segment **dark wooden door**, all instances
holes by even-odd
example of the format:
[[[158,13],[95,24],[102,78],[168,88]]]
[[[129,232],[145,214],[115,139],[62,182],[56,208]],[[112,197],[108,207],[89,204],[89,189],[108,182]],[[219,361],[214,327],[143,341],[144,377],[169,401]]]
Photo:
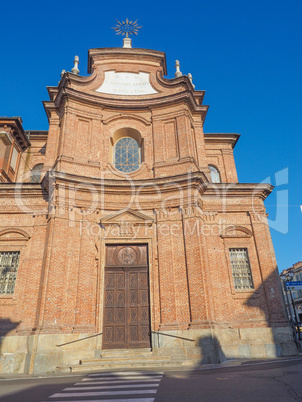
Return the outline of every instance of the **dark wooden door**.
[[[149,292],[148,269],[146,254],[147,246],[130,246],[107,246],[107,254],[105,272],[104,307],[103,349],[136,348],[141,348],[150,347]]]

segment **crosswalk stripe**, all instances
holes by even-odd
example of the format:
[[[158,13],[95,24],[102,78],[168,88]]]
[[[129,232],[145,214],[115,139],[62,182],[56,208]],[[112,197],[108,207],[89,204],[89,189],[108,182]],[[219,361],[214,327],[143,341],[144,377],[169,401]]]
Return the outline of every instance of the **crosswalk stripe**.
[[[138,398],[132,399],[105,399],[99,400],[101,399],[94,400],[89,399],[82,400],[78,400],[77,398],[76,402],[154,402],[155,398]],[[66,400],[58,400],[54,402],[66,402]],[[43,402],[48,402],[46,401],[40,401]]]
[[[154,402],[155,398],[153,397],[157,392],[158,388],[163,377],[164,372],[145,372],[133,371],[131,372],[111,372],[91,374],[71,386],[49,396],[47,401],[60,402],[74,401],[81,402]]]
[[[118,375],[118,376],[137,375],[155,375],[164,374],[164,372],[148,372],[142,371],[144,372],[134,371],[126,371],[122,372],[113,372],[109,375],[112,376],[114,376],[113,377]],[[106,373],[97,373],[89,374],[88,377],[97,377],[108,376],[108,372]]]
[[[104,380],[94,381],[96,380],[88,381],[83,381],[86,379],[80,380],[82,381],[74,384],[75,385],[83,386],[90,385],[94,385],[111,384],[115,386],[115,384],[119,384],[138,383],[153,383],[160,382],[162,378],[162,375],[161,377],[149,379],[145,379],[141,380],[142,379],[121,380],[119,379],[109,380],[102,381]]]
[[[115,390],[116,389],[131,388],[146,388],[148,387],[155,388],[159,386],[159,384],[135,384],[129,385],[126,384],[122,385],[114,385]],[[108,389],[113,388],[109,385],[104,385],[106,386],[85,386],[80,388],[76,387],[69,387],[64,389],[64,391],[68,391],[81,390],[79,391],[86,390],[91,390],[104,389]]]
[[[86,392],[66,393],[56,393],[50,396],[49,398],[56,398],[61,397],[59,398],[84,397],[97,396],[124,395],[130,395],[149,394],[153,394],[157,392],[157,389],[151,390],[147,389],[149,390],[141,390],[121,391],[110,391],[90,392]]]
[[[142,380],[149,379],[153,379],[162,378],[162,375],[158,375],[160,376],[151,376],[153,377],[147,376],[131,376],[113,377],[109,376],[107,377],[103,377],[99,379],[100,381],[103,380],[118,380],[116,379],[123,380],[140,379],[144,379]],[[81,381],[94,381],[98,378],[93,377],[95,378],[86,378]]]

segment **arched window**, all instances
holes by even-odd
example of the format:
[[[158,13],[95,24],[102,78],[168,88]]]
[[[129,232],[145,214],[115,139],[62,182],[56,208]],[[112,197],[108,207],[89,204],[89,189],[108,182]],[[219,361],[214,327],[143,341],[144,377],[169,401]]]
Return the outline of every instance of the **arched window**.
[[[220,173],[219,173],[218,169],[213,166],[209,165],[210,170],[211,178],[212,183],[221,183]]]
[[[125,173],[132,172],[136,170],[140,167],[141,161],[141,155],[140,148],[138,142],[134,138],[128,137],[123,137],[118,140],[115,145],[114,150],[114,165],[116,169],[120,171]]]
[[[43,166],[43,164],[38,164],[34,166],[31,172],[30,183],[38,183],[40,181],[41,173]]]

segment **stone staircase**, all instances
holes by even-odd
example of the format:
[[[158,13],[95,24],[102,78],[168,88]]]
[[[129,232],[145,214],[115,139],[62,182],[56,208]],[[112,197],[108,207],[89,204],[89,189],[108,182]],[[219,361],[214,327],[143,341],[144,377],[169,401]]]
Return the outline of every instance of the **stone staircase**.
[[[130,368],[134,369],[155,368],[170,368],[189,367],[194,365],[194,362],[190,360],[172,360],[170,356],[157,356],[152,353],[151,349],[134,349],[130,350],[126,349],[117,349],[113,350],[106,350],[101,352],[101,358],[85,359],[79,360],[79,364],[62,366],[57,366],[56,371],[59,372],[73,372],[96,371],[104,370],[125,369]]]

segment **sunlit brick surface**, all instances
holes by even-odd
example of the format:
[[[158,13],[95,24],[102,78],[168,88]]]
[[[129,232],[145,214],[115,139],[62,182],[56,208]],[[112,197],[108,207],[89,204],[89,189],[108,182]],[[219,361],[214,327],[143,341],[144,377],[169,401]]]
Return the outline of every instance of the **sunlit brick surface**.
[[[89,59],[90,76],[82,77],[67,73],[57,87],[49,87],[50,100],[44,103],[49,121],[48,133],[35,131],[30,138],[32,146],[22,154],[17,180],[25,182],[22,188],[4,183],[0,186],[0,208],[1,214],[0,251],[19,251],[20,257],[15,290],[12,295],[0,295],[0,314],[3,319],[2,332],[7,335],[30,336],[37,334],[73,335],[81,333],[87,336],[102,332],[106,246],[110,244],[145,244],[148,248],[149,295],[150,301],[150,330],[163,331],[229,330],[286,326],[281,299],[277,268],[266,219],[263,201],[272,189],[268,184],[239,184],[232,150],[238,138],[237,134],[203,134],[203,124],[208,107],[202,104],[204,91],[194,91],[187,76],[169,80],[165,79],[165,55],[160,52],[137,49],[91,49]],[[150,73],[150,84],[158,93],[141,96],[118,96],[96,92],[104,80],[104,72],[113,70],[137,73],[141,71]],[[139,169],[130,169],[127,176],[114,166],[114,146],[121,133],[134,139],[141,149]],[[241,290],[234,286],[229,249],[248,249],[253,288]],[[29,368],[34,366],[34,356],[44,345],[35,341],[29,349],[24,348],[21,367],[25,369],[24,356],[28,355]],[[44,163],[42,184],[30,184],[30,170],[38,163]],[[209,164],[219,171],[222,183],[211,184]],[[102,348],[101,338],[96,338],[94,346],[90,346],[91,353]],[[58,349],[53,345],[54,364],[59,364]]]

